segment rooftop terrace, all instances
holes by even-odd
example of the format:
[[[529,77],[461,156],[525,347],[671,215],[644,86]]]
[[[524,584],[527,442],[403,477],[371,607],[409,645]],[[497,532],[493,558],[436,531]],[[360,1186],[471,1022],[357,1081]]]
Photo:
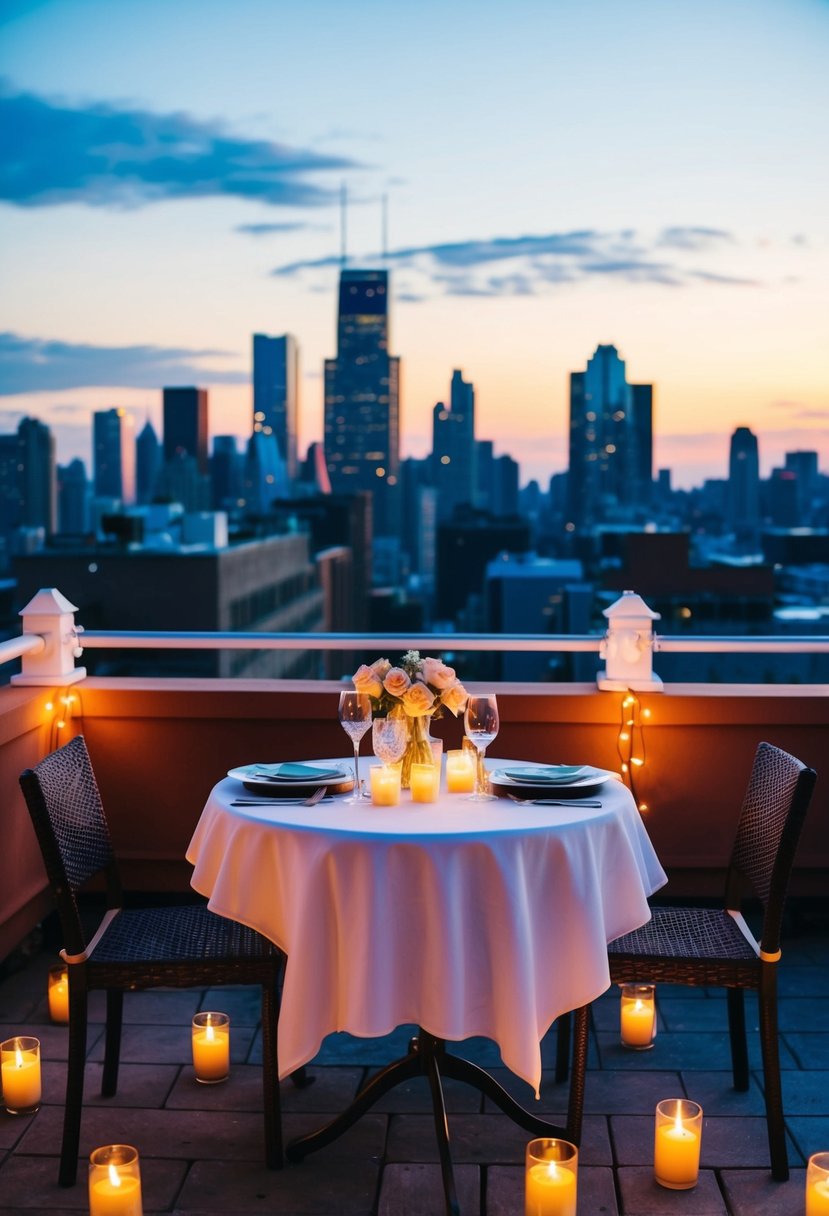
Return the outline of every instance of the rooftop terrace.
[[[747,1005],[753,1073],[749,1093],[732,1090],[723,992],[662,987],[658,992],[659,1030],[652,1052],[628,1052],[618,1044],[618,995],[612,991],[593,1005],[579,1184],[579,1213],[613,1216],[802,1216],[806,1157],[829,1146],[829,905],[795,901],[780,973],[781,1050],[792,1177],[783,1185],[770,1179],[753,1003]],[[425,1080],[399,1088],[338,1142],[300,1163],[272,1173],[263,1167],[258,990],[240,988],[211,991],[158,991],[127,995],[119,1093],[113,1100],[99,1098],[103,1019],[102,994],[94,994],[81,1149],[123,1140],[139,1147],[146,1212],[179,1213],[183,1216],[248,1216],[253,1212],[298,1216],[422,1216],[443,1211],[440,1171]],[[87,1200],[83,1167],[76,1187],[64,1191],[56,1183],[66,1057],[67,1028],[49,1023],[45,992],[48,967],[54,963],[55,940],[48,920],[43,948],[26,957],[17,952],[7,961],[0,980],[0,1034],[33,1033],[42,1040],[44,1100],[36,1115],[16,1118],[0,1111],[0,1213],[85,1213]],[[529,1136],[468,1087],[446,1081],[453,1158],[463,1216],[519,1216],[523,1211],[523,1151]],[[315,1083],[302,1091],[283,1083],[284,1121],[287,1137],[311,1130],[342,1109],[368,1074],[401,1052],[412,1029],[403,1027],[384,1040],[361,1040],[344,1035],[332,1036],[309,1068]],[[660,1098],[685,1095],[701,1103],[705,1113],[700,1181],[693,1192],[667,1192],[654,1182],[652,1167],[654,1106]],[[209,1087],[195,1083],[190,1058],[190,1017],[199,1007],[227,1009],[232,1019],[232,1072],[227,1084]],[[528,1088],[502,1068],[492,1043],[470,1039],[468,1052],[528,1106],[533,1101]],[[554,1034],[544,1040],[546,1066],[540,1110],[561,1115],[566,1107],[566,1087],[553,1082]]]

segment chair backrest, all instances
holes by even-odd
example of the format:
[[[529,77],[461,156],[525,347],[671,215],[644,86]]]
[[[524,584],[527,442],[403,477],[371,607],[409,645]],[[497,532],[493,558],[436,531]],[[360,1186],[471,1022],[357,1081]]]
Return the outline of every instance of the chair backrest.
[[[743,804],[730,864],[726,895],[727,907],[738,909],[741,880],[747,880],[764,909],[762,948],[772,953],[778,949],[783,909],[797,846],[816,779],[816,773],[799,760],[772,744],[761,742],[757,748]]]
[[[99,791],[84,738],[81,734],[20,775],[20,783],[39,843],[61,921],[64,937],[64,947],[69,954],[79,954],[85,949],[86,940],[75,894],[89,879],[102,872],[106,872],[108,901],[111,906],[119,901],[120,889],[108,828]]]

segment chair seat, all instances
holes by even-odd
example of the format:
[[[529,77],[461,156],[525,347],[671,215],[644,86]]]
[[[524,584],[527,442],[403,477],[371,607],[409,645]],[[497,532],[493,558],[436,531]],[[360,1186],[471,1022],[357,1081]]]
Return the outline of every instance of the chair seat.
[[[640,928],[611,942],[608,947],[612,979],[627,978],[634,980],[647,977],[656,981],[680,983],[687,982],[729,985],[735,983],[752,987],[759,986],[760,968],[758,957],[733,918],[725,910],[676,907],[655,907],[649,922]]]
[[[95,948],[90,961],[92,966],[129,964],[159,966],[190,961],[196,965],[202,962],[236,964],[261,962],[271,964],[282,956],[278,948],[257,932],[236,922],[217,915],[202,905],[182,906],[122,910],[113,920]]]

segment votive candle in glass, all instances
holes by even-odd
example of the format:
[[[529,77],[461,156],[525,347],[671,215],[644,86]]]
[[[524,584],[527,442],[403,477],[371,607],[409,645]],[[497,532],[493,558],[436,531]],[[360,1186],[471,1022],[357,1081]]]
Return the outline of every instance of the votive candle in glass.
[[[372,803],[376,806],[396,806],[400,803],[401,780],[401,766],[373,765],[369,771]]]
[[[576,1216],[577,1204],[577,1187],[578,1153],[576,1146],[564,1140],[552,1138],[537,1138],[528,1143],[525,1156],[525,1216]]]
[[[226,1080],[229,1074],[229,1015],[218,1012],[201,1012],[194,1015],[192,1023],[192,1045],[193,1063],[197,1082],[212,1084]]]
[[[132,1146],[115,1144],[94,1149],[90,1156],[88,1187],[90,1216],[143,1216],[140,1170],[137,1150]]]
[[[441,770],[440,765],[415,763],[411,765],[410,782],[411,797],[413,802],[426,803],[436,802],[438,796],[440,783]]]
[[[620,1016],[620,1039],[624,1047],[635,1050],[646,1050],[652,1048],[656,1032],[655,986],[651,984],[626,983],[621,985]]]
[[[808,1161],[806,1176],[806,1189],[805,1216],[829,1216],[829,1151],[822,1151],[811,1156]]]
[[[40,1043],[37,1038],[26,1036],[17,1036],[0,1043],[0,1075],[2,1079],[3,1102],[6,1110],[13,1115],[26,1115],[38,1111],[42,1095],[40,1049]]]
[[[664,1187],[679,1190],[693,1188],[698,1180],[702,1127],[702,1108],[696,1103],[687,1099],[666,1099],[657,1104],[655,1124],[654,1171],[656,1181]]]
[[[473,754],[467,749],[457,749],[447,751],[446,762],[446,788],[449,793],[470,793],[474,791],[475,773],[475,760]]]
[[[56,966],[49,969],[48,980],[48,1005],[51,1022],[61,1024],[69,1023],[69,989],[68,968],[64,966]]]

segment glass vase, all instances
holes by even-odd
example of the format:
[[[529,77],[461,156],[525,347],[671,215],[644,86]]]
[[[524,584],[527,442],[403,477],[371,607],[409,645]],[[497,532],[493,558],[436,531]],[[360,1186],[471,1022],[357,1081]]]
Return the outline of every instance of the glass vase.
[[[433,757],[429,733],[430,719],[429,715],[408,718],[409,731],[407,746],[402,759],[401,772],[401,787],[405,789],[410,788],[411,769],[412,763],[420,763],[431,764]]]

